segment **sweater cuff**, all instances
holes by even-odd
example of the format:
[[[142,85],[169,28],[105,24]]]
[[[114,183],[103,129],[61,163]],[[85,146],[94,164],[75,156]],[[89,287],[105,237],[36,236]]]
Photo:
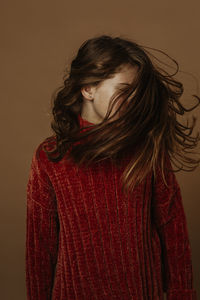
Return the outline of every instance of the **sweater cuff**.
[[[196,290],[192,289],[193,290],[189,289],[185,289],[187,290],[169,290],[166,292],[167,298],[165,299],[170,300],[197,300],[197,295]]]

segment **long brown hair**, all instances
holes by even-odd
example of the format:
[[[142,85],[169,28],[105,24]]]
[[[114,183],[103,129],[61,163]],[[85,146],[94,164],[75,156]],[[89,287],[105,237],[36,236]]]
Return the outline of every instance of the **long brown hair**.
[[[176,166],[180,165],[178,170],[190,171],[198,166],[200,159],[191,158],[187,156],[188,151],[196,147],[199,140],[199,131],[195,138],[191,136],[197,119],[193,115],[193,124],[182,125],[177,119],[177,114],[181,115],[196,108],[200,103],[200,97],[193,95],[199,102],[193,107],[187,110],[180,102],[180,98],[183,93],[183,84],[172,77],[177,73],[171,75],[153,63],[144,47],[129,39],[124,39],[120,37],[113,37],[106,35],[101,35],[87,40],[82,44],[63,78],[64,85],[54,92],[53,100],[51,128],[54,132],[53,136],[46,139],[47,145],[56,140],[54,146],[50,151],[43,147],[50,161],[57,162],[67,154],[79,167],[83,162],[88,165],[93,162],[97,162],[111,157],[117,167],[125,156],[131,157],[122,175],[123,188],[126,192],[131,190],[141,182],[149,172],[153,172],[155,179],[157,167],[161,170],[165,184],[167,185],[164,174],[164,162],[167,156]],[[80,129],[78,116],[81,112],[83,101],[81,88],[88,85],[98,86],[104,80],[110,78],[117,73],[120,67],[127,64],[139,67],[136,78],[131,86],[118,90],[111,100],[107,114],[101,123]],[[123,100],[113,116],[120,110],[120,116],[116,119],[109,118],[113,106],[123,95]],[[123,105],[126,101],[129,105]],[[185,165],[190,169],[184,169]]]

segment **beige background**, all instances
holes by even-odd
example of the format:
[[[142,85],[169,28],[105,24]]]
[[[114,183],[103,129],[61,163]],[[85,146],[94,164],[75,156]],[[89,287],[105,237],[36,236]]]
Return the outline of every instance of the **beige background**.
[[[186,88],[186,102],[193,104],[191,95],[197,93],[197,85],[200,81],[200,41],[199,37],[200,27],[200,20],[199,16],[200,4],[199,0],[193,1],[130,1],[126,0],[120,1],[115,0],[87,1],[24,1],[3,0],[1,4],[1,69],[1,159],[1,231],[0,294],[2,300],[21,300],[26,299],[25,284],[25,232],[26,210],[26,186],[32,154],[36,146],[51,133],[49,119],[51,96],[54,90],[61,84],[65,66],[72,58],[83,41],[98,34],[104,34],[119,35],[136,40],[138,43],[165,51],[171,56],[178,61],[181,70],[192,73],[196,80],[187,74],[182,73],[181,77]],[[195,285],[199,296],[200,278],[199,258],[200,248],[199,238],[200,220],[199,213],[200,203],[200,167],[191,173],[185,172],[176,174],[181,187],[191,243]],[[172,62],[156,52],[151,52],[169,63],[174,67]],[[196,113],[200,118],[200,113],[196,109]]]

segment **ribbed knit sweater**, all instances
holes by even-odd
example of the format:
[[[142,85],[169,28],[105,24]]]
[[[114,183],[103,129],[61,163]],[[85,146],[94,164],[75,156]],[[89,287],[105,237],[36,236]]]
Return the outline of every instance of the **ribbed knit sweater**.
[[[163,300],[165,292],[168,300],[196,300],[197,296],[193,284],[193,273],[190,242],[189,238],[186,218],[179,184],[173,172],[168,172],[167,181],[169,188],[166,187],[160,173],[154,185],[150,174],[136,187],[132,193],[126,196],[121,192],[120,176],[123,170],[123,165],[118,168],[108,159],[94,164],[88,167],[77,168],[75,164],[63,159],[56,163],[49,161],[42,147],[43,140],[35,150],[33,155],[27,187],[26,250],[26,276],[27,300],[110,300],[114,299],[127,300]],[[83,119],[79,114],[80,127],[93,124]],[[166,167],[171,167],[170,159],[166,159]]]

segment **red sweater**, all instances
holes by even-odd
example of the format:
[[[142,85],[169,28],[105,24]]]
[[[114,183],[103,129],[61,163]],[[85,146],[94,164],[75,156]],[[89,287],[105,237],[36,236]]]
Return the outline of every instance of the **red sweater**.
[[[41,146],[44,141],[37,147],[33,155],[27,188],[26,276],[27,300],[116,300],[163,300],[165,291],[169,300],[196,300],[197,296],[193,284],[193,273],[191,255],[191,250],[185,214],[179,185],[174,174],[170,172],[167,178],[169,189],[164,185],[161,174],[158,176],[156,184],[152,187],[152,179],[150,175],[135,189],[131,196],[126,197],[122,194],[119,179],[123,168],[117,169],[108,159],[87,168],[82,167],[78,170],[71,162],[62,159],[59,163],[50,162]],[[91,124],[79,116],[80,126]],[[170,161],[166,160],[167,165],[171,167]]]

